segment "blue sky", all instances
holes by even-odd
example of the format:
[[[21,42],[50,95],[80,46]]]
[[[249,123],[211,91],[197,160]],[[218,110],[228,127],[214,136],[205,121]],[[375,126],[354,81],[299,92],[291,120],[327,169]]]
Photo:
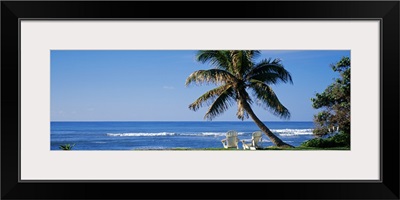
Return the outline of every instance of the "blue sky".
[[[193,86],[185,87],[185,80],[191,73],[197,70],[211,68],[211,66],[195,61],[196,51],[182,50],[86,50],[51,50],[51,121],[203,121],[207,106],[195,112],[188,109],[188,105],[194,101],[206,91],[214,87],[214,85]],[[265,58],[280,58],[286,69],[291,73],[294,84],[281,84],[272,86],[280,101],[288,108],[291,113],[290,121],[312,121],[313,117],[317,112],[311,105],[311,99],[318,92],[322,92],[339,75],[331,70],[330,64],[335,63],[345,56],[350,56],[350,51],[328,50],[318,51],[314,50],[300,51],[296,50],[284,51],[263,51],[258,60]],[[283,121],[260,107],[253,105],[254,111],[262,121]],[[236,117],[236,105],[212,121],[239,121]]]

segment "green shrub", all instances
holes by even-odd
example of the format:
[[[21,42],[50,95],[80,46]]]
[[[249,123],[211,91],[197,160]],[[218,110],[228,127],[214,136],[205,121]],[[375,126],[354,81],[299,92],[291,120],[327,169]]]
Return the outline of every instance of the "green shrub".
[[[65,145],[61,145],[60,144],[59,149],[64,150],[70,150],[76,145],[74,144],[70,145],[72,144],[63,144]]]
[[[301,144],[301,147],[315,147],[322,148],[341,147],[350,147],[350,136],[349,134],[341,133],[325,139],[321,138],[316,138],[306,141]]]

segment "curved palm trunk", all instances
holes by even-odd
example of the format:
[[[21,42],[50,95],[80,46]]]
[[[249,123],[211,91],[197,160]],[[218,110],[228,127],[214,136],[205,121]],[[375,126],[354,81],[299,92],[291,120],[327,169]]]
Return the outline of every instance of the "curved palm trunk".
[[[276,146],[280,147],[287,148],[293,148],[295,147],[291,145],[284,142],[274,134],[270,130],[255,114],[251,108],[250,105],[247,104],[247,102],[243,102],[243,107],[250,116],[254,121],[259,128],[265,133],[272,143],[273,142]]]

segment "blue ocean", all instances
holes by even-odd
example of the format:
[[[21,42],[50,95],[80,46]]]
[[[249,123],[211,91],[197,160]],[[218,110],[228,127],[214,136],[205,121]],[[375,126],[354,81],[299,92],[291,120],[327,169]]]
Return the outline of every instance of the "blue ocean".
[[[225,138],[225,133],[230,130],[236,130],[239,134],[239,139],[247,141],[251,139],[251,133],[260,129],[251,121],[222,122],[210,121],[204,121],[202,122],[51,122],[51,150],[59,150],[59,146],[65,144],[75,144],[72,150],[145,150],[183,148],[193,149],[210,148],[223,148],[221,140]],[[269,129],[285,142],[294,146],[298,146],[305,141],[314,138],[312,134],[313,126],[313,122],[264,122]],[[273,145],[264,134],[261,146],[265,147]],[[240,148],[242,143],[239,143]]]

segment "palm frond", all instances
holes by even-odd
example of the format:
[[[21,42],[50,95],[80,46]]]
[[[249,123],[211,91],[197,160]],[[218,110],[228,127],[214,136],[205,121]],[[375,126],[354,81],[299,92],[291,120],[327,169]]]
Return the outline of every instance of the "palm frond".
[[[289,83],[293,84],[293,81],[291,75],[283,66],[280,62],[280,59],[265,59],[258,63],[257,63],[251,71],[249,71],[246,77],[247,80],[254,79],[264,82],[268,84],[271,83],[275,84],[279,82]]]
[[[264,83],[268,85],[275,85],[282,81],[283,82],[281,79],[281,75],[280,75],[276,73],[266,73],[262,74],[259,74],[251,76],[249,81],[251,82],[253,80],[259,81]]]
[[[246,66],[249,62],[247,60],[246,54],[244,51],[240,51],[236,50],[234,51],[230,51],[230,56],[232,60],[232,65],[233,65],[231,69],[233,74],[238,78],[242,79],[242,69],[246,68]]]
[[[190,84],[194,83],[197,85],[208,84],[212,83],[217,84],[224,84],[234,82],[236,81],[236,77],[226,71],[218,69],[212,69],[208,70],[200,70],[196,71],[189,75],[189,76],[186,81],[186,86],[190,85]]]
[[[249,50],[247,51],[246,51],[249,58],[252,58],[254,62],[254,58],[255,59],[261,55],[261,51],[257,50]]]
[[[208,63],[209,63],[213,66],[218,69],[223,69],[228,71],[231,72],[232,64],[229,51],[225,50],[199,50],[196,56],[196,60],[203,63],[203,64]]]
[[[234,100],[234,95],[235,97],[234,91],[232,87],[227,88],[223,93],[218,96],[209,108],[204,117],[206,119],[212,120],[214,118],[223,113],[233,104]]]
[[[242,56],[242,62],[243,60],[242,66],[240,72],[243,75],[247,74],[250,70],[251,71],[254,66],[255,58],[256,58],[261,54],[260,51],[254,50],[248,50],[243,52],[245,53]]]
[[[236,115],[238,119],[242,120],[250,118],[249,117],[249,116],[245,109],[243,105],[243,102],[239,101],[237,101],[237,107],[238,107]]]
[[[208,106],[212,104],[209,102],[214,102],[217,97],[224,93],[227,89],[231,88],[231,86],[229,85],[223,85],[208,91],[201,96],[195,101],[191,104],[189,105],[189,109],[196,111],[206,103]]]
[[[284,106],[282,104],[270,86],[267,85],[260,81],[252,80],[250,86],[253,90],[257,99],[257,104],[270,111],[275,115],[282,118],[287,119],[291,118],[290,117],[290,113],[288,109]]]
[[[247,102],[248,105],[250,105],[253,103],[252,99],[251,99],[249,94],[247,93],[245,89],[241,89],[243,90],[238,90],[236,96],[237,105],[238,109],[236,115],[239,118],[237,119],[241,119],[241,120],[249,118],[249,116],[245,108],[244,107],[244,101]]]
[[[247,74],[247,72],[251,70],[254,64],[253,62],[255,57],[261,53],[259,51],[249,50],[232,50],[230,51],[229,51],[231,62],[230,60],[231,65],[230,72],[236,76],[238,78],[242,79],[245,74]]]

